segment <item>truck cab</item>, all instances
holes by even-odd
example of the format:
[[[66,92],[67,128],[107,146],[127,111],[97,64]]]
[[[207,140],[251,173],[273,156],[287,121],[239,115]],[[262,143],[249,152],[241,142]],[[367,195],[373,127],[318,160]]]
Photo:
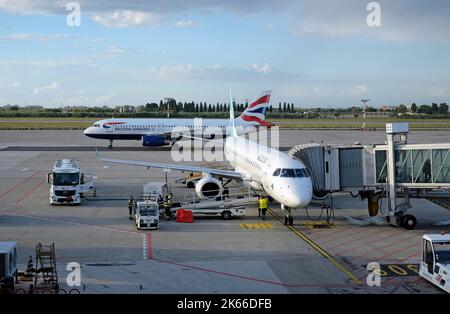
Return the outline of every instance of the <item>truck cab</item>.
[[[94,187],[93,180],[91,175],[82,173],[77,160],[73,159],[61,159],[56,161],[53,167],[52,172],[47,175],[47,183],[50,184],[50,193],[49,198],[50,204],[75,204],[77,205],[81,203],[81,198],[82,194],[87,192]]]
[[[139,201],[136,203],[135,212],[135,223],[138,230],[145,229],[159,229],[159,215],[160,217],[158,203],[154,200],[150,200]]]
[[[420,265],[419,275],[450,294],[450,235],[429,234],[423,236],[423,259]]]

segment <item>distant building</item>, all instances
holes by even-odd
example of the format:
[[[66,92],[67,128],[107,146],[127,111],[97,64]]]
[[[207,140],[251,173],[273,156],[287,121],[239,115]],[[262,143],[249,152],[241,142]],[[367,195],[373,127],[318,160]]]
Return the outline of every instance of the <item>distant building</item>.
[[[393,112],[395,111],[395,107],[393,106],[384,105],[381,107],[381,111],[384,112]]]
[[[39,105],[28,105],[23,108],[27,109],[34,110],[39,110],[43,109],[43,106]]]
[[[132,112],[136,112],[136,108],[133,106],[127,105],[123,105],[125,106],[117,106],[115,109],[121,113]]]

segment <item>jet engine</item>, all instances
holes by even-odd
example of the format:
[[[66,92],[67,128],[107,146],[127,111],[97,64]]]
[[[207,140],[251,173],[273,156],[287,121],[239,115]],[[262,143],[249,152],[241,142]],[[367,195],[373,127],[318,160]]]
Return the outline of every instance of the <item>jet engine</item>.
[[[163,135],[144,135],[142,138],[142,145],[145,146],[155,147],[167,145],[168,143]]]
[[[218,196],[223,191],[223,187],[220,181],[216,179],[209,176],[205,176],[197,182],[195,186],[195,190],[198,196],[202,199],[214,198]]]

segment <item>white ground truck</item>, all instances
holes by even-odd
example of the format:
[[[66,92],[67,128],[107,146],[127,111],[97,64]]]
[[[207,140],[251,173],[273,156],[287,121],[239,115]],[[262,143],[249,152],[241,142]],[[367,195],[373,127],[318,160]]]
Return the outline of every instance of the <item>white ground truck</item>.
[[[156,201],[148,199],[149,200],[140,201],[136,202],[135,213],[135,223],[138,230],[145,229],[159,229],[159,216],[160,216],[158,204]]]
[[[47,181],[50,185],[50,194],[49,196],[50,204],[80,204],[82,194],[87,192],[94,187],[92,175],[82,173],[77,160],[73,159],[61,159],[56,161],[53,167],[52,172],[47,175]]]
[[[423,236],[423,259],[420,265],[419,275],[450,294],[450,235],[430,234]]]

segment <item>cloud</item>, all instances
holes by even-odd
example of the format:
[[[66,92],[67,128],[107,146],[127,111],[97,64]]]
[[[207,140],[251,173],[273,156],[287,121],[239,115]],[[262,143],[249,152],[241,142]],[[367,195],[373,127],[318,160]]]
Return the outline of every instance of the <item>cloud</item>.
[[[180,20],[175,22],[174,25],[176,27],[181,28],[185,28],[192,27],[193,25],[193,24],[192,20],[188,19],[189,20]]]
[[[99,105],[104,105],[110,101],[111,99],[111,97],[109,96],[97,96],[95,99],[96,104]]]
[[[219,64],[204,66],[189,64],[167,65],[150,68],[150,76],[155,76],[164,79],[186,79],[209,80],[225,81],[232,80],[247,81],[267,79],[273,79],[281,81],[286,80],[290,81],[298,79],[301,75],[297,73],[291,73],[271,68],[269,64],[265,63],[261,65],[255,64],[249,66],[233,67],[226,66]]]
[[[33,94],[36,95],[42,93],[57,90],[59,86],[57,82],[55,81],[49,85],[44,86],[40,87],[36,87],[33,91]]]
[[[368,89],[367,85],[358,85],[356,88],[356,90],[360,93],[364,93],[368,91]]]
[[[115,28],[125,28],[135,26],[156,26],[162,23],[162,17],[158,15],[151,12],[138,11],[126,10],[115,10],[117,11],[110,12],[93,14],[91,17],[94,21],[106,27]]]
[[[270,72],[270,66],[266,63],[264,63],[264,64],[260,66],[256,64],[254,64],[250,67],[251,69],[256,71],[257,73],[261,73],[266,74]]]
[[[153,26],[162,24],[167,16],[173,16],[195,12],[201,14],[210,14],[216,12],[230,12],[236,15],[245,15],[267,13],[271,15],[283,14],[283,19],[289,21],[291,33],[300,36],[311,34],[316,35],[335,36],[362,36],[389,41],[439,41],[450,42],[450,33],[446,30],[450,29],[450,2],[446,0],[398,0],[394,1],[384,0],[376,0],[381,6],[381,27],[369,27],[366,22],[368,14],[367,5],[372,0],[342,0],[338,1],[326,0],[252,0],[240,1],[218,0],[191,1],[179,0],[154,0],[150,1],[134,0],[99,0],[95,1],[83,0],[77,0],[81,7],[82,12],[100,24],[109,27],[123,28],[137,26]],[[66,0],[0,0],[0,12],[4,12],[17,14],[66,15]],[[180,25],[188,24],[178,21]]]
[[[77,37],[73,35],[64,34],[58,35],[60,34],[46,34],[24,33],[15,33],[17,34],[13,34],[4,36],[0,36],[0,40],[9,41],[46,41],[57,40],[72,39]]]
[[[74,58],[75,59],[61,60],[26,60],[28,61],[22,60],[0,60],[0,64],[5,66],[10,65],[14,66],[15,65],[24,66],[47,67],[54,67],[77,66],[82,66],[95,67],[99,65],[88,59],[84,59]]]
[[[428,41],[450,42],[450,36],[447,30],[450,28],[450,2],[443,0],[436,0],[426,1],[416,0],[376,1],[380,4],[381,22],[381,27],[370,27],[367,23],[367,17],[370,13],[366,8],[370,1],[350,0],[333,1],[319,0],[305,0],[297,2],[297,11],[301,14],[296,20],[291,30],[292,34],[301,36],[311,34],[316,34],[337,37],[359,36],[397,42]]]
[[[9,85],[7,86],[13,88],[18,88],[22,86],[22,83],[19,81],[15,81],[13,82]]]

